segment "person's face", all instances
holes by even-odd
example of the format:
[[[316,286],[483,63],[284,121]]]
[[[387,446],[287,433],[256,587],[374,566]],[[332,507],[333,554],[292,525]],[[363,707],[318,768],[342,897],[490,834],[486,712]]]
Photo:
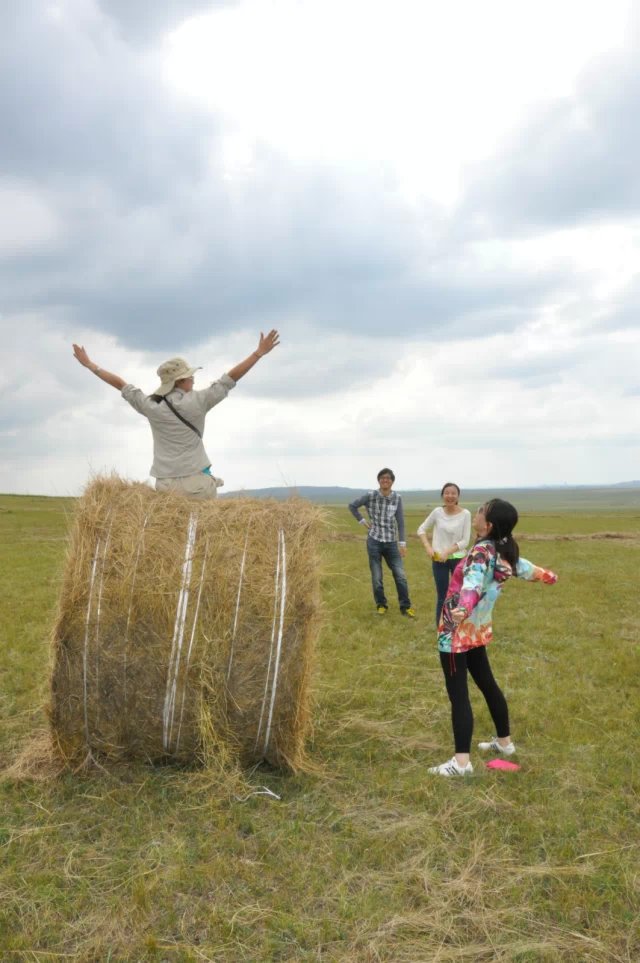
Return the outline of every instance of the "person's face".
[[[442,494],[443,504],[448,507],[452,507],[458,504],[459,497],[457,489],[453,484],[445,487]]]
[[[389,493],[392,489],[393,481],[390,475],[384,474],[379,477],[378,481],[379,487],[382,493],[385,494]]]
[[[175,381],[175,387],[181,390],[186,393],[192,390],[194,385],[194,378],[192,375],[191,377],[179,379]]]
[[[490,522],[487,522],[485,515],[486,505],[481,505],[477,509],[472,522],[475,533],[480,537],[485,537],[490,533],[492,526]]]

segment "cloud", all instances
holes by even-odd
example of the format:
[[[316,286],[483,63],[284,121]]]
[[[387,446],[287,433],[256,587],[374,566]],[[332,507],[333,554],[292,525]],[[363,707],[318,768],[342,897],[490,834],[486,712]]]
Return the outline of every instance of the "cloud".
[[[154,340],[162,350],[174,351],[177,326],[186,346],[201,342],[211,331],[297,321],[323,329],[362,331],[372,337],[383,337],[390,324],[403,336],[427,332],[436,339],[454,333],[467,333],[488,318],[495,329],[509,330],[567,284],[566,274],[523,265],[511,272],[479,265],[451,231],[446,218],[433,205],[407,206],[385,174],[299,164],[257,144],[247,170],[225,170],[225,128],[221,120],[168,92],[155,59],[128,48],[109,28],[104,9],[77,2],[58,18],[45,17],[40,6],[25,6],[4,34],[5,72],[0,78],[0,119],[13,136],[2,140],[0,159],[7,174],[5,193],[19,190],[34,224],[0,269],[4,310],[16,313],[47,309],[51,316],[109,331],[130,347],[142,348]],[[26,72],[22,55],[28,46],[35,68]],[[112,14],[137,19],[119,4]]]
[[[637,332],[585,335],[581,329],[549,317],[546,328],[534,324],[514,332],[463,340],[398,342],[389,336],[381,342],[331,339],[316,344],[317,356],[337,357],[341,384],[329,384],[327,392],[293,404],[305,394],[287,382],[296,372],[297,351],[278,348],[255,368],[208,420],[204,443],[217,471],[230,489],[275,484],[338,483],[353,486],[366,485],[379,466],[390,461],[406,488],[435,487],[450,475],[464,485],[540,483],[569,480],[614,481],[633,476],[634,440],[640,428],[638,409],[625,403],[636,386],[635,367],[630,363],[640,344]],[[10,490],[19,476],[22,490],[75,493],[91,471],[116,469],[126,477],[146,478],[151,460],[151,439],[147,424],[112,390],[74,362],[64,332],[54,331],[42,320],[23,317],[17,329],[13,366],[0,387],[5,395],[20,398],[20,419],[9,417],[0,426],[0,435],[6,456],[0,469],[0,490]],[[94,355],[104,366],[148,390],[154,386],[157,355],[132,353],[108,336],[95,334]],[[203,345],[191,361],[206,365],[201,378],[213,378],[250,347],[241,334]],[[314,375],[310,340],[300,343],[302,375]],[[382,350],[371,367],[362,355],[378,343]],[[321,359],[315,386],[334,373]],[[348,377],[362,365],[368,377]],[[529,357],[534,377],[526,377]]]
[[[93,194],[106,183],[123,204],[146,205],[166,196],[167,184],[189,183],[201,176],[207,162],[208,138],[216,127],[210,115],[171,96],[158,73],[154,59],[131,51],[107,27],[107,22],[92,3],[77,0],[60,7],[60,16],[49,15],[44,4],[15,5],[0,34],[0,119],[5,130],[12,133],[0,143],[0,162],[4,173],[25,179],[34,178],[62,191],[75,191],[76,202],[87,192],[90,207]]]
[[[638,216],[640,208],[640,184],[637,173],[640,162],[640,131],[633,119],[640,111],[640,76],[637,65],[640,48],[640,30],[636,27],[631,33],[627,50],[601,58],[584,70],[573,93],[562,98],[549,99],[534,110],[503,144],[498,155],[470,171],[471,179],[460,215],[466,219],[474,219],[482,230],[522,233]]]
[[[632,47],[591,65],[570,92],[520,110],[520,128],[483,163],[467,169],[435,126],[428,147],[441,169],[457,164],[466,178],[459,204],[405,189],[401,174],[373,153],[343,163],[341,143],[308,155],[242,131],[223,107],[206,106],[169,86],[160,38],[190,15],[219,5],[82,0],[45,4],[26,1],[5,7],[0,35],[0,122],[7,134],[0,143],[0,202],[7,215],[0,228],[0,329],[12,356],[0,375],[0,390],[21,403],[0,415],[5,460],[0,488],[10,488],[14,477],[33,490],[75,490],[89,470],[114,467],[131,477],[145,477],[152,457],[148,426],[112,391],[73,362],[69,342],[81,340],[101,365],[152,391],[157,364],[176,352],[205,367],[202,378],[214,378],[252,351],[259,330],[280,327],[283,345],[255,369],[208,422],[206,445],[230,488],[278,482],[362,484],[385,461],[400,467],[406,487],[438,486],[450,474],[466,483],[568,480],[610,471],[614,480],[638,475],[625,448],[640,427],[632,400],[637,392],[640,220],[637,213],[637,110],[640,93]],[[384,102],[366,104],[367,124],[375,120],[377,143],[432,117],[384,115],[394,102],[393,90]],[[456,145],[468,140],[461,83],[452,102],[443,85],[437,117],[456,127]],[[377,5],[376,42],[384,50],[384,4]],[[344,96],[356,104],[366,86],[366,72]],[[315,74],[307,79],[321,107],[323,90]],[[353,53],[342,43],[345,84]],[[322,34],[329,54],[333,27],[328,20]],[[315,123],[311,113],[300,120],[304,130]],[[242,28],[258,7],[246,7]],[[246,93],[261,81],[250,75]],[[337,120],[354,125],[349,111]]]
[[[160,35],[168,31],[177,24],[197,14],[235,5],[238,0],[159,0],[99,0],[98,5],[104,14],[115,22],[124,39],[130,42],[148,45]]]
[[[537,308],[550,293],[565,289],[567,271],[522,267],[510,273],[475,265],[464,248],[448,250],[421,242],[419,220],[402,217],[382,198],[372,201],[367,218],[359,214],[363,196],[356,185],[299,175],[275,164],[239,207],[230,207],[214,182],[176,190],[170,199],[154,205],[125,206],[110,184],[89,184],[80,177],[66,192],[49,191],[50,221],[65,225],[64,234],[20,251],[0,268],[6,311],[23,312],[46,306],[60,317],[112,332],[126,345],[139,348],[154,340],[162,350],[174,351],[177,326],[185,344],[197,344],[211,332],[298,322],[323,330],[363,332],[372,337],[383,337],[391,324],[398,335],[429,332],[434,339],[470,331],[488,315],[494,328],[509,330]],[[285,180],[289,193],[279,188]]]

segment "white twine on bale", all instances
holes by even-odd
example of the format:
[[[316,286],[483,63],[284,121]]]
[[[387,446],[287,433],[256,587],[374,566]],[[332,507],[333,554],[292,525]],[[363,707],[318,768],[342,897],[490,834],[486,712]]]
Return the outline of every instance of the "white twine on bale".
[[[188,678],[188,674],[200,608],[200,604],[204,582],[204,578],[208,552],[208,539],[205,543],[205,547],[198,592],[192,626],[192,630],[186,657],[183,675],[182,697],[179,723],[175,746],[176,753],[179,747]]]
[[[96,644],[98,640],[99,624],[100,615],[106,551],[110,535],[111,526],[110,522],[101,557],[100,555],[101,539],[97,538],[95,551],[92,559],[86,620],[85,621],[85,635],[83,649],[83,706],[85,741],[89,746],[88,703],[88,656],[89,636],[91,624],[91,615],[94,589],[99,559],[102,563],[101,568],[97,608],[96,631]],[[96,654],[96,686],[98,681],[98,658]]]
[[[263,700],[255,746],[257,748],[262,730],[263,721],[267,700],[267,696],[276,632],[276,623],[278,615],[278,603],[280,606],[280,616],[277,637],[274,670],[271,685],[271,696],[263,748],[261,752],[266,753],[270,737],[272,720],[277,688],[283,633],[285,604],[286,600],[286,549],[284,531],[280,528],[278,536],[278,551],[275,580],[274,611],[269,659],[268,661]]]
[[[141,535],[138,544],[133,570],[129,603],[123,645],[124,652],[123,659],[123,692],[124,706],[125,712],[127,707],[127,696],[128,646],[129,631],[133,604],[135,584],[140,556],[144,540],[145,531],[149,515],[145,515],[142,525]]]
[[[196,515],[191,513],[189,520],[184,562],[182,568],[182,578],[176,613],[170,658],[169,663],[163,713],[163,748],[169,751],[175,711],[175,699],[185,627],[193,560],[193,556],[197,527]]]
[[[102,600],[106,559],[107,552],[110,539],[113,520],[111,509],[108,515],[109,523],[102,553],[100,569],[100,579],[99,583],[95,629],[95,685],[96,691],[99,687],[99,677],[100,657],[99,636],[100,622],[102,607]],[[96,723],[98,719],[100,706],[99,697],[96,701]]]
[[[266,673],[263,699],[254,749],[257,749],[262,729],[264,714],[266,706],[268,687],[270,675],[276,631],[276,622],[279,593],[280,579],[280,566],[281,562],[280,551],[280,538],[278,533],[278,547],[275,578],[273,617],[269,656]]]
[[[244,796],[235,796],[236,801],[242,803],[256,796],[265,796],[280,801],[282,797],[268,788],[263,786],[256,790],[249,793]]]
[[[274,673],[270,708],[263,752],[266,752],[270,736],[271,726],[276,694],[282,643],[287,582],[286,561],[286,550],[284,532],[281,528],[280,534],[282,562],[280,621]]]
[[[93,556],[90,576],[89,593],[86,618],[85,623],[85,632],[83,652],[83,703],[84,717],[85,739],[87,746],[89,742],[88,711],[88,648],[92,601],[98,560],[100,548],[100,539],[98,538],[96,544],[95,552]]]
[[[234,653],[234,647],[236,635],[239,614],[241,593],[243,584],[248,541],[249,534],[249,530],[247,529],[241,563],[238,588],[236,603],[229,658],[227,673],[227,681],[230,677]]]

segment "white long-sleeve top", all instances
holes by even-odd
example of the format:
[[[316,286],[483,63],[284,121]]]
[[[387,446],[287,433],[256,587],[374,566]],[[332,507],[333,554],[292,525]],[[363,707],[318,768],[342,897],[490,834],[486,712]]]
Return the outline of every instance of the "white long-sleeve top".
[[[443,507],[439,506],[433,510],[417,529],[417,534],[421,535],[432,529],[432,546],[435,553],[439,555],[455,544],[456,550],[451,557],[463,557],[470,542],[471,530],[471,514],[467,509],[463,509],[459,512],[454,514],[448,514]]]

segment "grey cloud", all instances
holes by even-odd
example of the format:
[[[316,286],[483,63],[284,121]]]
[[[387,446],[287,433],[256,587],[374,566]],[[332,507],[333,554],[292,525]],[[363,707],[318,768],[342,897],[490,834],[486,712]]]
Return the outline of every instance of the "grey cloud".
[[[555,384],[560,380],[565,369],[563,363],[557,359],[550,359],[546,362],[538,360],[529,362],[499,364],[487,367],[483,373],[485,377],[498,381],[512,381],[523,387],[542,387]]]
[[[549,272],[476,268],[462,238],[432,209],[407,214],[386,191],[381,180],[298,166],[263,148],[254,157],[253,169],[235,184],[225,183],[217,149],[220,130],[214,119],[162,95],[150,62],[135,54],[105,27],[105,16],[97,15],[83,23],[46,21],[39,4],[27,4],[9,17],[1,42],[9,62],[0,78],[0,122],[13,133],[0,146],[2,170],[44,193],[61,228],[59,237],[29,253],[6,258],[0,265],[3,310],[18,313],[38,309],[53,320],[109,331],[130,347],[167,351],[184,350],[213,334],[236,328],[300,323],[320,330],[350,331],[382,339],[390,329],[399,337],[444,338],[512,329],[532,317],[550,296],[562,295],[572,280],[565,266]],[[143,5],[108,4],[112,14],[140,27]]]
[[[483,377],[492,380],[509,380],[527,389],[561,385],[568,376],[574,378],[580,367],[593,360],[593,345],[589,343],[577,348],[566,349],[554,347],[550,353],[542,355],[532,353],[530,357],[520,360],[504,359],[492,365],[484,366]],[[547,341],[547,347],[552,347],[552,342]]]
[[[383,200],[371,205],[366,222],[358,217],[358,191],[354,184],[355,201],[346,201],[346,185],[300,173],[268,157],[265,176],[240,212],[228,204],[216,183],[196,184],[153,206],[117,206],[109,196],[90,203],[90,218],[75,195],[57,194],[58,219],[66,225],[68,235],[49,250],[10,259],[0,269],[6,310],[21,311],[40,307],[60,317],[111,331],[129,346],[174,350],[177,329],[186,345],[235,326],[265,326],[296,318],[315,326],[382,337],[391,328],[399,335],[419,334],[439,339],[478,330],[508,330],[528,319],[548,293],[561,291],[569,282],[566,271],[507,275],[474,269],[466,263],[465,250],[425,252],[427,267],[413,268],[409,252],[418,241],[419,222],[399,224]],[[295,198],[302,195],[305,203],[297,205]]]
[[[624,288],[613,302],[607,305],[607,309],[593,322],[593,327],[610,331],[640,330],[640,281],[633,281]]]
[[[458,280],[457,285],[444,279],[431,282],[391,278],[383,282],[346,276],[339,285],[326,279],[326,271],[304,263],[291,249],[291,276],[274,273],[263,277],[231,269],[225,258],[217,263],[208,258],[187,278],[168,285],[162,274],[162,264],[143,273],[111,270],[91,284],[92,265],[86,261],[91,248],[72,267],[62,258],[39,259],[39,285],[28,271],[34,260],[14,266],[13,276],[5,281],[5,306],[12,309],[56,306],[57,317],[109,331],[130,347],[155,347],[169,351],[178,340],[187,346],[234,327],[264,327],[287,324],[290,330],[297,324],[287,318],[303,317],[306,324],[329,330],[360,332],[364,336],[383,336],[392,328],[399,337],[417,335],[442,340],[458,336],[511,330],[534,316],[545,295],[562,288],[566,278],[514,277],[507,283]],[[304,284],[299,283],[294,274],[305,274]]]
[[[107,182],[117,191],[123,203],[155,203],[172,186],[202,177],[215,128],[211,116],[173,100],[158,77],[153,77],[148,64],[107,32],[101,17],[67,17],[57,20],[46,16],[43,4],[27,3],[10,7],[10,13],[3,12],[0,34],[0,123],[5,134],[0,142],[0,169],[4,177],[11,175],[53,185],[60,190],[74,191],[76,177]]]
[[[236,4],[239,0],[98,0],[98,4],[104,14],[115,22],[126,40],[133,43],[148,44],[161,35],[185,20],[193,16]]]
[[[640,111],[640,73],[637,66],[639,47],[637,33],[633,44],[622,59],[619,54],[602,59],[583,75],[574,95],[540,107],[490,162],[477,168],[460,214],[466,221],[476,219],[479,229],[526,232],[542,227],[559,227],[637,213],[640,208],[640,181],[637,175],[640,158],[640,129],[635,121]]]
[[[307,343],[295,343],[292,350],[286,351],[286,332],[285,335],[285,349],[277,360],[276,375],[272,371],[270,365],[260,366],[242,386],[242,391],[252,397],[278,399],[319,398],[346,391],[354,387],[372,382],[389,374],[393,366],[394,356],[389,342],[383,342],[378,351],[363,347],[354,342],[348,345],[337,344],[329,338],[310,339]]]

